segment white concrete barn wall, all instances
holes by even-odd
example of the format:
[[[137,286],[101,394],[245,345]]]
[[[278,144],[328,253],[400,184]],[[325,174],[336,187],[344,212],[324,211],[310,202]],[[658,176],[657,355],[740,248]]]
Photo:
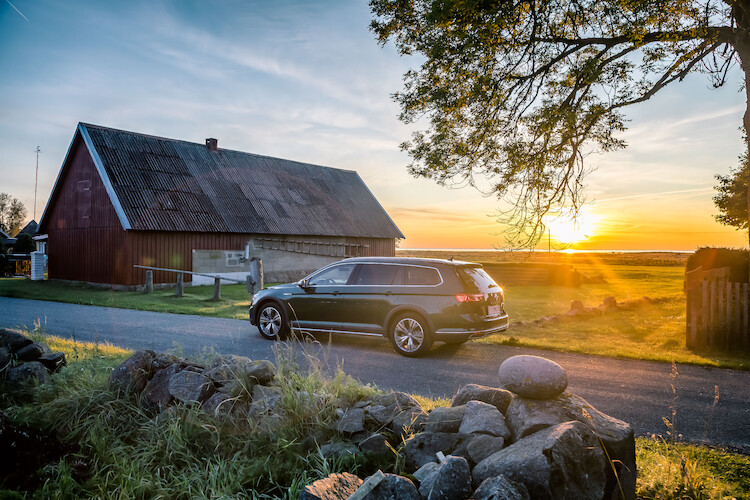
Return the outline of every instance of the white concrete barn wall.
[[[295,252],[280,249],[260,248],[261,245],[251,240],[249,256],[262,259],[265,283],[284,282],[292,282],[298,280],[319,268],[345,258],[341,256],[334,256]],[[234,250],[192,250],[192,268],[193,272],[215,275],[244,281],[250,272],[250,261],[241,261],[238,256],[246,254],[244,248]],[[214,278],[196,275],[192,275],[192,286],[213,284]],[[346,242],[343,238],[321,238],[313,241],[324,243],[342,244]],[[221,283],[232,283],[227,280]]]

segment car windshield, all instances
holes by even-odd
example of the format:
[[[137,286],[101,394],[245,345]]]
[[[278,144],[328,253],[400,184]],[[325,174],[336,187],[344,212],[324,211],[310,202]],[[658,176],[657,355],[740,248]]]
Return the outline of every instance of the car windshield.
[[[458,273],[462,281],[472,292],[493,293],[499,291],[499,287],[491,277],[480,267],[458,267]]]
[[[311,285],[341,285],[346,284],[354,268],[355,264],[343,264],[330,267],[321,271],[310,278],[308,282]]]

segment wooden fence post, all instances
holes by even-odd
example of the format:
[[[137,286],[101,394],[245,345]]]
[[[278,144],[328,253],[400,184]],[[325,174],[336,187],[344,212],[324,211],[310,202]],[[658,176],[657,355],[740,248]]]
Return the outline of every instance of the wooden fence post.
[[[184,287],[184,279],[182,271],[177,273],[176,286],[175,295],[178,297],[183,297]]]
[[[146,271],[146,275],[145,292],[148,294],[152,294],[154,290],[153,286],[153,272],[152,270],[148,270]]]
[[[221,278],[217,277],[214,278],[213,300],[217,301],[221,299],[221,289],[220,285],[221,281]]]

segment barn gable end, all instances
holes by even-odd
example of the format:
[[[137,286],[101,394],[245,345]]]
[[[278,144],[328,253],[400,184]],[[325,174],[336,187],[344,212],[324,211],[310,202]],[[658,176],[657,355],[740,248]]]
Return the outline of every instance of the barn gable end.
[[[353,255],[394,255],[396,238],[404,237],[356,172],[204,146],[200,144],[140,134],[81,123],[77,129],[40,223],[40,232],[48,233],[49,278],[130,286],[143,284],[145,271],[133,266],[138,265],[192,271],[193,250],[243,251],[248,244],[253,256],[267,258],[268,280],[283,279],[314,269],[322,261],[330,261]],[[175,273],[155,271],[155,283],[174,283]]]

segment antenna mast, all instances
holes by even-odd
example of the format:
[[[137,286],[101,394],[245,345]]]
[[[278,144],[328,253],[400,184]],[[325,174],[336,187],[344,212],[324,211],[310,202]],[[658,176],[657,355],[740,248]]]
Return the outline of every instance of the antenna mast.
[[[36,164],[35,185],[35,190],[34,211],[34,221],[39,222],[36,219],[37,194],[38,176],[38,160],[39,154],[41,151],[39,146],[37,146],[36,151]]]

